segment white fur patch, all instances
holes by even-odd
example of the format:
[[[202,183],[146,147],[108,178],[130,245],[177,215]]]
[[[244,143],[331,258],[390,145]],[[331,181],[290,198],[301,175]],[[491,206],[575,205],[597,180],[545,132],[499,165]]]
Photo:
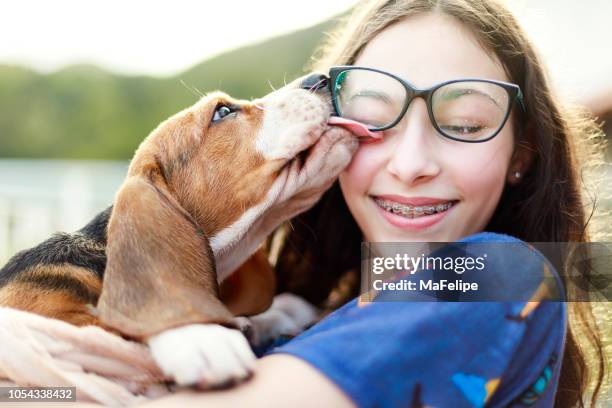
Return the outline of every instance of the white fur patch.
[[[222,385],[247,378],[253,370],[256,358],[244,336],[238,331],[215,324],[193,324],[165,331],[147,340],[153,357],[163,373],[173,378],[179,386],[196,385],[207,388]]]
[[[316,96],[302,90],[288,90],[282,89],[269,95],[262,100],[264,108],[264,118],[262,126],[256,138],[256,149],[266,160],[291,159],[298,153],[313,145],[322,133],[326,120],[329,115],[329,108]]]
[[[261,216],[276,200],[285,184],[287,172],[283,172],[275,181],[261,203],[249,209],[235,222],[210,238],[210,243],[216,262],[217,279],[220,283],[232,272],[236,269],[249,257],[254,253],[261,242],[263,238],[259,236],[252,236],[251,239],[244,239],[247,232]],[[225,256],[230,250],[234,252],[234,256]],[[242,241],[239,248],[234,248],[239,241]]]
[[[229,226],[220,231],[210,239],[211,248],[217,259],[217,254],[224,249],[232,247],[234,243],[241,239],[249,228],[254,222],[265,210],[270,204],[268,200],[264,200],[262,203],[250,208],[241,215],[239,219]]]

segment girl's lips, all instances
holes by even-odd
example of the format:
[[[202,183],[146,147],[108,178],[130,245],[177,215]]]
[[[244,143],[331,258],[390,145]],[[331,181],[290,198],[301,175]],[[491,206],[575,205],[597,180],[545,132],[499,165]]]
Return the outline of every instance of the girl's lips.
[[[339,126],[344,128],[350,131],[354,134],[359,137],[379,139],[383,137],[381,132],[373,132],[368,129],[367,126],[359,122],[352,120],[336,116],[329,117],[328,124],[330,125]]]
[[[457,206],[457,201],[450,208],[443,212],[426,215],[415,218],[407,218],[403,216],[389,212],[376,203],[373,198],[370,198],[385,220],[394,226],[411,231],[420,231],[429,228],[440,221]]]
[[[400,204],[405,204],[413,206],[422,206],[442,204],[455,201],[457,200],[423,197],[405,197],[398,195],[381,195],[379,196],[372,196],[372,197],[388,201],[396,202]]]

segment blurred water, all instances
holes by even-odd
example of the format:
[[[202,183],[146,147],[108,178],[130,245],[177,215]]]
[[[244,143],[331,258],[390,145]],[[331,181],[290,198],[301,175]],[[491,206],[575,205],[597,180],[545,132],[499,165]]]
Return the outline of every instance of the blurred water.
[[[127,172],[128,162],[106,161],[52,160],[16,160],[0,159],[0,266],[17,251],[30,247],[48,238],[55,231],[73,231],[83,226],[97,213],[112,203],[114,196]]]
[[[118,161],[49,160],[0,159],[0,266],[17,251],[30,247],[48,238],[54,231],[73,231],[83,226],[97,213],[110,204],[127,171],[128,162]],[[599,186],[591,186],[593,193],[599,193],[603,197],[612,196],[612,165],[605,169],[608,181]],[[612,202],[598,200],[599,208],[612,210]]]

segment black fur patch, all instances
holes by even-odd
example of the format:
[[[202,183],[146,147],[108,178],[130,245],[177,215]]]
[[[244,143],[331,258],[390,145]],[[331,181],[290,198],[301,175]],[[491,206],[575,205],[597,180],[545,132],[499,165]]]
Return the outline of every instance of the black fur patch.
[[[57,234],[37,246],[20,252],[13,256],[0,271],[0,286],[4,285],[16,277],[19,273],[36,266],[43,265],[52,265],[69,264],[81,267],[95,272],[98,277],[102,280],[106,263],[106,256],[105,249],[107,236],[106,230],[112,209],[112,205],[100,213],[82,229],[73,234],[61,233]]]
[[[105,246],[107,243],[107,228],[111,213],[112,213],[113,206],[111,205],[106,209],[98,214],[84,227],[80,230],[78,232]]]

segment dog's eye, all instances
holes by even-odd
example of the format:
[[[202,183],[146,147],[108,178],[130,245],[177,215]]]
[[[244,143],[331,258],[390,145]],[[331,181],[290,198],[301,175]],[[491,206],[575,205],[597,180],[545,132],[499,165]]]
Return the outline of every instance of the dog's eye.
[[[217,122],[221,120],[225,117],[237,111],[237,109],[231,107],[226,105],[221,104],[216,107],[212,120],[213,123]]]

